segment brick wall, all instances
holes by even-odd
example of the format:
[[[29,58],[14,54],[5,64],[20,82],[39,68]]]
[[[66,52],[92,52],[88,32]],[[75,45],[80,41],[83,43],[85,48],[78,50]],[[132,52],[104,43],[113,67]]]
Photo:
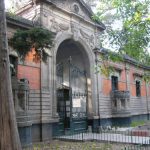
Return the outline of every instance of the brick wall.
[[[140,72],[138,73],[141,74],[143,70],[138,68],[136,68],[133,66],[131,66],[129,74],[130,82],[130,92],[131,96],[136,97],[136,85],[134,73],[136,72]],[[123,63],[122,65],[122,69],[123,68],[120,72],[120,74],[118,84],[118,90],[124,91],[122,90],[127,90],[126,75],[125,67]],[[111,80],[111,78],[107,78],[104,76],[103,75],[102,82],[102,89],[103,95],[108,96],[109,96],[112,89]],[[142,77],[138,77],[142,80],[140,80],[141,82],[141,96],[144,97],[146,96],[146,84],[142,79]],[[149,87],[148,93],[150,93],[150,89]]]
[[[39,90],[40,88],[40,64],[39,60],[35,59],[35,51],[33,48],[32,51],[28,53],[28,54],[25,59],[25,62],[23,64],[19,64],[18,67],[18,79],[25,78],[29,80],[29,83],[30,89]]]

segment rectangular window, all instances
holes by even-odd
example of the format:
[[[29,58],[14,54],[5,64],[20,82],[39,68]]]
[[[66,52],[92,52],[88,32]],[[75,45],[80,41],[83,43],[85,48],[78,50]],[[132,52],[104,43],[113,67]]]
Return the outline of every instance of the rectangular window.
[[[114,76],[111,77],[112,83],[112,91],[117,90],[118,90],[118,77]]]
[[[136,96],[139,97],[141,96],[141,86],[140,81],[136,81]]]
[[[16,76],[17,74],[17,57],[10,55],[9,58],[10,62],[10,66],[11,76]]]

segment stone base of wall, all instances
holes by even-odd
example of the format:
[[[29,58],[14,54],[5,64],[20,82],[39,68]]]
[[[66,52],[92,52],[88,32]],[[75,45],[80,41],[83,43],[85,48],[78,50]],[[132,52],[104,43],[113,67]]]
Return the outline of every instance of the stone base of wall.
[[[31,126],[24,127],[20,127],[18,128],[20,139],[22,146],[23,147],[31,147],[32,145],[32,143],[37,142],[50,141],[52,138],[52,124],[50,123],[44,123],[42,124],[34,124]]]
[[[32,125],[32,140],[33,142],[46,141],[50,141],[52,138],[52,124],[50,123],[45,123],[41,124],[36,124]]]
[[[121,117],[117,118],[119,117],[115,118],[108,118],[100,119],[99,122],[100,122],[99,125],[102,126],[115,126],[124,127],[128,127],[130,126],[132,122],[137,121],[137,122],[139,121],[143,121],[150,120],[150,114],[145,114],[141,115],[136,115],[129,117]]]
[[[133,123],[134,120],[135,121],[143,121],[150,120],[150,114],[144,114],[142,115],[135,115],[131,117]]]
[[[89,119],[88,122],[88,126],[91,126],[92,127],[92,131],[95,132],[97,132],[99,125],[100,127],[99,120],[100,119]]]
[[[28,126],[24,127],[19,127],[18,130],[20,138],[20,141],[23,148],[27,147],[31,147],[32,145],[32,139],[31,130],[31,126]]]
[[[32,126],[20,127],[18,128],[21,142],[23,148],[24,147],[28,147],[32,146],[32,143],[37,142],[45,141],[49,141],[51,140],[53,136],[57,135],[59,130],[58,129],[58,123],[45,123],[41,124],[33,124]],[[90,126],[92,127],[92,131],[97,132],[99,126],[103,126],[104,127],[109,126],[126,127],[131,125],[131,122],[136,121],[143,121],[150,120],[150,115],[146,114],[142,115],[138,115],[129,117],[115,118],[111,118],[97,119],[93,119],[87,120],[87,127]]]

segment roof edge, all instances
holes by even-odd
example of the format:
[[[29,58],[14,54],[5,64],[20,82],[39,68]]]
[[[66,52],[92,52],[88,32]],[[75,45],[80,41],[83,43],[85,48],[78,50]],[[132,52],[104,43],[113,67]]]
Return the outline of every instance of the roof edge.
[[[36,25],[37,24],[33,24],[33,22],[29,20],[19,16],[15,15],[12,14],[12,16],[10,13],[6,12],[6,20],[8,24],[10,24],[22,27],[22,28],[26,28],[27,29],[32,27]]]
[[[138,65],[140,67],[144,69],[146,69],[150,71],[150,66],[146,65],[142,65],[144,64],[138,62],[138,61],[131,57],[127,55],[122,55],[124,61],[136,66]],[[110,51],[111,52],[113,51],[107,50],[109,49],[102,48],[98,49],[98,48],[93,51],[96,52],[103,54],[106,54]]]

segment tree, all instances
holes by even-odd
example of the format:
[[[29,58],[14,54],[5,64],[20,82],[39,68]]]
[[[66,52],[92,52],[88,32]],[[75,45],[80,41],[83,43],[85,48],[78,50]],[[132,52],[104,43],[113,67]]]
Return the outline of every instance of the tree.
[[[9,66],[8,45],[6,31],[6,18],[5,11],[4,0],[1,0],[0,3],[0,150],[21,150],[21,146],[19,138],[17,126],[15,113],[14,108],[13,98],[12,94],[11,83],[10,70]]]
[[[150,5],[150,0],[135,0],[137,1],[131,0],[104,0],[106,1],[99,0],[99,8],[97,8],[97,13],[93,17],[93,19],[102,21],[105,24],[106,28],[103,35],[100,39],[104,48],[107,44],[107,49],[110,49],[107,53],[107,60],[109,61],[123,61],[122,57],[126,55],[128,56],[135,59],[137,63],[137,67],[138,67],[142,64],[143,65],[150,66],[150,14],[149,3]],[[143,78],[144,80],[149,82],[150,80],[150,71],[147,70],[144,74]],[[109,72],[109,66],[107,68],[103,67],[108,71],[105,72]],[[100,67],[99,65],[100,69],[101,71],[101,65]],[[105,59],[106,60],[105,56],[103,59]]]
[[[18,54],[20,59],[24,61],[28,53],[34,48],[35,52],[35,57],[37,61],[40,59],[42,59],[43,62],[46,62],[47,58],[49,55],[49,49],[51,48],[53,41],[53,37],[52,32],[51,32],[46,29],[38,27],[36,27],[26,30],[18,30],[16,31],[11,39],[9,39],[9,43]]]
[[[128,0],[108,0],[104,1],[100,1],[101,4],[98,10],[97,15],[93,18],[98,19],[104,21],[107,28],[103,37],[104,40],[105,38],[105,45],[109,43],[110,49],[122,55],[126,54],[127,55],[133,58],[138,61],[138,62],[146,65],[150,65],[150,54],[148,51],[150,45],[149,40],[150,42],[150,12],[149,8],[150,0],[138,0],[134,1]],[[118,26],[115,24],[119,24]]]

